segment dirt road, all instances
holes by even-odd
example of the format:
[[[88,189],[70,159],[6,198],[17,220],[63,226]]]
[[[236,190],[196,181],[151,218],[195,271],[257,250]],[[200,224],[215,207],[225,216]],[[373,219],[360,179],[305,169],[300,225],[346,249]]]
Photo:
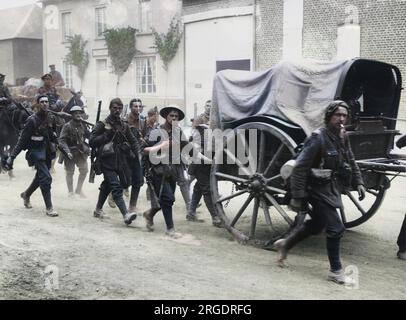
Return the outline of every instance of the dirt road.
[[[184,236],[177,240],[168,239],[164,234],[164,223],[161,213],[156,219],[156,231],[152,233],[146,231],[143,220],[140,216],[131,227],[125,227],[117,209],[105,208],[112,218],[102,221],[92,217],[100,180],[93,184],[85,184],[87,200],[67,198],[63,167],[57,165],[52,191],[55,206],[61,216],[54,218],[46,217],[43,211],[43,204],[39,189],[32,197],[33,210],[25,209],[19,196],[34,175],[34,171],[27,167],[22,154],[15,163],[16,179],[10,181],[6,175],[0,174],[0,299],[277,299],[406,299],[406,262],[396,259],[396,239],[406,207],[405,180],[398,179],[394,181],[380,212],[364,225],[347,232],[343,240],[343,261],[346,266],[351,265],[358,274],[359,286],[355,289],[349,289],[326,281],[328,265],[323,235],[309,239],[296,247],[289,256],[289,269],[280,269],[275,262],[277,253],[250,246],[243,246],[234,241],[225,230],[212,227],[206,208],[200,211],[206,222],[198,224],[185,221],[184,203],[178,195],[175,210],[175,226]],[[143,190],[139,206],[142,211],[148,207]]]

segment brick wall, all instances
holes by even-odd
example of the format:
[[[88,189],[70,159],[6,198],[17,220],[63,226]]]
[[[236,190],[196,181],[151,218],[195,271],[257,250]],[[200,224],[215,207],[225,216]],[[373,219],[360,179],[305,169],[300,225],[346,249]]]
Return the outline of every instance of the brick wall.
[[[213,10],[217,9],[221,9],[233,7],[239,7],[251,5],[253,4],[254,0],[183,0],[183,15],[192,14]]]
[[[345,12],[345,8],[352,5],[357,7],[359,16],[359,22],[361,29],[361,57],[379,60],[393,64],[400,68],[403,76],[406,80],[406,1],[398,0],[386,0],[377,1],[355,0],[333,1],[335,0],[304,0],[303,52],[303,56],[321,59],[329,59],[335,56],[336,52],[336,47],[335,43],[337,28],[338,24],[342,23],[349,14]],[[403,91],[401,103],[400,117],[406,117],[406,93]]]
[[[283,0],[257,0],[256,35],[256,70],[262,70],[268,68],[280,61],[282,57],[283,47]]]
[[[304,0],[303,42],[302,49],[303,57],[326,60],[334,58],[336,54],[336,46],[337,28],[349,15],[345,8],[352,5],[357,7],[361,32],[361,57],[379,60],[393,64],[399,67],[406,82],[406,0]],[[257,6],[256,31],[256,70],[262,70],[270,67],[282,59],[283,45],[283,0],[256,0]],[[254,0],[183,0],[183,14],[191,14],[221,8],[250,5],[254,4]],[[406,118],[406,91],[402,95],[399,117]]]
[[[349,15],[345,8],[352,5],[357,7],[359,21],[361,28],[361,57],[383,61],[399,66],[406,83],[406,1],[400,0],[304,0],[303,44],[303,57],[326,60],[334,58],[336,54],[336,44],[337,28]],[[257,69],[261,70],[270,67],[282,59],[283,34],[283,0],[257,0],[259,14],[257,20],[256,50],[257,54]],[[406,117],[406,92],[403,92],[401,102],[399,117]]]

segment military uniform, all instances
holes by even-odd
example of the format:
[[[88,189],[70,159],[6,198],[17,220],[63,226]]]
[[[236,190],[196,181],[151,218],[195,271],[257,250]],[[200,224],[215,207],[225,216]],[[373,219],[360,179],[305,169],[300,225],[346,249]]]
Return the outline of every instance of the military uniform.
[[[195,151],[200,152],[194,158],[192,163],[189,167],[189,174],[197,179],[194,186],[190,208],[191,215],[196,215],[196,210],[202,196],[203,196],[206,206],[212,218],[213,225],[219,227],[222,223],[221,219],[217,215],[211,195],[210,184],[210,175],[211,167],[210,160],[208,164],[204,164],[204,157],[203,153],[207,146],[207,143],[205,139],[205,129],[208,129],[207,124],[201,124],[192,130],[192,142],[195,147]]]
[[[187,213],[187,217],[190,217],[191,220],[195,220],[195,216],[194,213],[190,211],[190,204],[191,200],[190,191],[190,185],[186,170],[185,162],[183,159],[182,153],[178,154],[173,153],[174,148],[172,147],[168,151],[168,156],[170,163],[171,172],[172,176],[176,183],[179,187],[186,206]],[[189,143],[186,139],[186,137],[182,130],[178,127],[176,127],[175,132],[172,127],[167,125],[168,124],[164,124],[159,126],[156,130],[165,130],[170,140],[180,143],[179,150],[180,151]],[[150,135],[153,135],[152,131]]]
[[[56,145],[57,141],[56,136],[56,129],[55,118],[49,114],[41,115],[37,113],[29,117],[22,131],[16,146],[9,157],[14,160],[22,150],[27,150],[26,156],[29,166],[34,166],[36,170],[36,174],[33,181],[26,191],[20,195],[24,199],[26,207],[30,207],[29,200],[30,197],[39,186],[41,190],[48,214],[52,215],[53,207],[51,197],[51,188],[52,178],[49,170],[51,166],[51,161],[56,157]]]
[[[65,86],[65,83],[61,74],[61,73],[55,70],[49,72],[52,77],[53,83],[53,86]]]
[[[87,160],[91,150],[85,140],[90,138],[90,132],[86,125],[82,122],[73,119],[62,127],[62,130],[58,140],[61,148],[63,149],[65,154],[61,154],[61,158],[65,166],[67,184],[69,193],[73,195],[73,177],[76,165],[79,170],[79,175],[76,188],[75,193],[83,196],[82,191],[83,184],[88,172],[88,165]],[[67,157],[68,153],[72,155],[72,160]]]
[[[129,209],[131,212],[135,210],[140,190],[144,182],[143,175],[142,165],[139,163],[134,163],[132,174],[131,194],[130,198]],[[140,147],[143,145],[143,139],[142,132],[145,127],[145,119],[140,115],[136,119],[132,113],[130,113],[127,118],[128,124],[132,133],[136,138]],[[138,155],[141,159],[141,154]]]
[[[121,213],[125,217],[128,212],[126,205],[123,198],[123,188],[129,187],[131,183],[132,170],[134,166],[140,166],[138,157],[139,149],[138,141],[132,133],[127,123],[120,119],[114,118],[111,114],[103,121],[97,123],[92,132],[90,138],[90,146],[97,149],[97,160],[100,164],[101,172],[103,173],[104,179],[100,187],[100,191],[95,213],[101,210],[110,192],[111,192],[114,200]]]
[[[305,142],[303,150],[299,155],[291,177],[291,195],[293,199],[302,199],[304,207],[307,200],[311,205],[312,209],[309,213],[311,219],[296,227],[288,238],[289,248],[306,237],[320,233],[324,229],[326,229],[327,239],[327,248],[331,271],[342,270],[339,254],[339,250],[340,238],[344,235],[345,229],[339,210],[343,210],[343,206],[341,196],[341,191],[345,188],[355,187],[363,184],[362,176],[354,158],[349,142],[348,136],[346,133],[343,139],[336,135],[326,128],[322,128],[315,131]],[[322,168],[331,170],[331,179],[322,179],[309,174],[312,168]]]
[[[53,86],[51,86],[47,87],[43,86],[38,89],[38,95],[44,95],[48,96],[50,107],[55,108],[55,105],[59,98],[59,96],[55,87]],[[55,109],[54,111],[56,111]]]

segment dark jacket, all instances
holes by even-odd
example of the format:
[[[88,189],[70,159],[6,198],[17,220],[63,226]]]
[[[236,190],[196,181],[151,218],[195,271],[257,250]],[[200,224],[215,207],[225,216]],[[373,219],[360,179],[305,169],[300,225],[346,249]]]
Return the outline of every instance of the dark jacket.
[[[7,100],[11,100],[11,95],[7,86],[3,84],[4,85],[0,85],[0,98],[3,97],[9,99]]]
[[[135,119],[131,113],[128,116],[126,121],[128,124],[132,133],[136,138],[137,139],[140,146],[144,144],[143,141],[143,133],[145,126],[145,118],[140,115],[138,119]]]
[[[78,122],[74,120],[71,120],[63,126],[58,140],[60,146],[66,154],[71,153],[75,157],[79,156],[83,156],[87,157],[90,153],[90,149],[88,145],[85,140],[90,138],[90,132],[86,125],[82,122]]]
[[[36,160],[46,160],[48,161],[55,158],[57,141],[56,134],[56,124],[55,117],[48,113],[45,117],[42,117],[36,113],[30,116],[27,120],[22,130],[17,143],[10,156],[15,159],[22,150],[28,150],[26,157],[31,167]]]
[[[346,187],[352,187],[346,186],[342,174],[345,163],[351,170],[352,176],[351,183],[353,187],[363,184],[361,173],[355,161],[353,153],[351,149],[349,139],[346,133],[343,142],[334,134],[325,128],[321,128],[312,133],[312,135],[306,139],[303,149],[296,160],[296,165],[293,171],[290,182],[291,186],[291,194],[292,198],[302,199],[310,197],[320,200],[327,203],[332,206],[337,208],[342,206],[341,195],[341,190]],[[321,183],[310,176],[311,168],[319,168],[323,164],[323,169],[332,169],[332,178],[325,183]]]
[[[189,143],[185,135],[182,130],[178,126],[174,131],[171,126],[170,126],[165,123],[152,130],[151,131],[147,142],[147,146],[153,146],[164,140],[170,139],[171,143],[168,150],[162,151],[158,151],[158,156],[163,160],[160,162],[151,164],[154,172],[159,175],[172,175],[174,174],[172,165],[184,165],[182,153],[183,148]],[[180,143],[175,149],[174,143]],[[154,159],[154,162],[158,160],[159,159]]]
[[[117,120],[110,116],[108,116],[105,120],[97,123],[90,135],[89,143],[92,148],[97,148],[97,155],[98,159],[101,163],[101,169],[112,170],[119,172],[124,176],[128,177],[128,183],[131,184],[131,172],[134,165],[140,165],[138,156],[139,152],[139,147],[138,142],[132,133],[127,123],[120,119]],[[114,153],[109,155],[103,155],[103,147],[110,142],[112,142]]]

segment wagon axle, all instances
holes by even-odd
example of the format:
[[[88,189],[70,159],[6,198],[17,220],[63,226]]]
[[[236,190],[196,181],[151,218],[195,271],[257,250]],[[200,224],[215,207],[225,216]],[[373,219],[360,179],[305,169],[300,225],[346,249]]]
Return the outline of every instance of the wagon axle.
[[[267,181],[263,175],[259,173],[256,173],[251,177],[249,182],[248,185],[248,190],[253,193],[257,196],[262,195],[266,192],[267,182]]]

